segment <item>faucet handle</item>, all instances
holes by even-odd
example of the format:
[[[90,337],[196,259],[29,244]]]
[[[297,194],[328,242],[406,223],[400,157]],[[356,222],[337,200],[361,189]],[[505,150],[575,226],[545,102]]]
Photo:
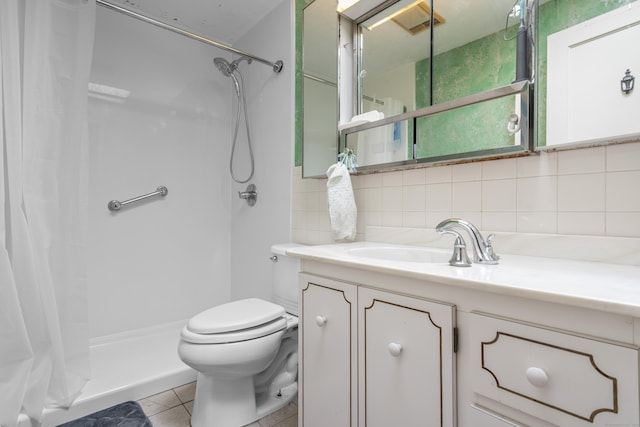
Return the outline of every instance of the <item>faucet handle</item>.
[[[495,237],[495,234],[491,234],[487,236],[486,241],[486,246],[485,244],[487,255],[488,255],[494,260],[496,261],[500,259],[500,257],[494,253],[493,246],[493,241]]]

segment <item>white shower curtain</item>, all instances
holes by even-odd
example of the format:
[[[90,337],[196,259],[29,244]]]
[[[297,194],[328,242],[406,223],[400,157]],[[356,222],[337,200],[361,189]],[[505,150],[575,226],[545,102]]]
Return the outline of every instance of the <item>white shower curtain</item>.
[[[87,218],[87,88],[93,45],[95,17],[95,0],[0,0],[0,426],[14,426],[21,411],[36,420],[40,420],[44,406],[68,406],[79,393],[89,377],[89,334],[85,264],[85,249]]]

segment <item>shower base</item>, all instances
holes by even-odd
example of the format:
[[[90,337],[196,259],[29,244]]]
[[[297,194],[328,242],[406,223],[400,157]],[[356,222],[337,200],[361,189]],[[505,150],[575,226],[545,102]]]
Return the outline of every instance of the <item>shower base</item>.
[[[80,395],[69,409],[45,409],[43,427],[52,427],[128,400],[137,400],[196,380],[197,373],[183,363],[178,357],[177,350],[181,329],[187,320],[107,336],[91,340],[90,350],[92,378],[87,384]],[[28,417],[20,415],[18,427],[33,427]]]

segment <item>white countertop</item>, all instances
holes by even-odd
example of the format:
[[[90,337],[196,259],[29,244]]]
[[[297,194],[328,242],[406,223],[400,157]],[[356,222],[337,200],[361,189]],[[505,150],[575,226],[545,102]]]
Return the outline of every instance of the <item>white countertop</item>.
[[[357,242],[324,245],[291,247],[285,251],[287,255],[309,260],[406,277],[449,285],[582,307],[640,318],[640,266],[531,256],[502,254],[498,265],[474,264],[470,267],[452,267],[446,262],[413,262],[368,258],[351,254],[350,250],[356,248],[385,247],[404,248],[408,246],[373,242]],[[444,261],[449,259],[452,249],[433,248],[432,251],[442,251]]]

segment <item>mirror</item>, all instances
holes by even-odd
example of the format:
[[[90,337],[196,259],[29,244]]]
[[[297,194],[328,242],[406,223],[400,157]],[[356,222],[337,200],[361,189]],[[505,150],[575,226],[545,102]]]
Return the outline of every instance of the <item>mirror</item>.
[[[338,120],[337,61],[338,19],[335,0],[314,0],[303,9],[302,53],[303,73],[303,138],[302,169],[303,177],[324,176],[329,165],[336,163],[338,146],[338,134],[336,124]]]
[[[518,92],[472,104],[461,106],[448,110],[416,118],[416,139],[415,150],[417,159],[428,159],[432,162],[455,159],[461,157],[476,157],[518,151],[523,145],[523,138],[527,137],[527,132],[520,132],[521,128],[526,128],[522,121],[528,119],[521,114],[521,109],[527,107],[520,104],[528,92],[527,88]],[[494,125],[501,122],[504,126]]]
[[[637,88],[626,93],[621,86],[628,70],[630,75],[640,76],[640,50],[638,43],[640,36],[640,2],[636,0],[595,0],[587,2],[576,0],[548,0],[539,6],[539,51],[536,88],[537,97],[540,101],[537,105],[537,141],[540,149],[560,149],[578,146],[638,140],[640,133],[640,123],[637,119],[637,113],[640,109],[640,93]]]
[[[380,108],[382,98],[391,98],[400,102],[404,107],[404,111],[397,112],[392,109],[386,117],[511,84],[515,80],[516,50],[517,37],[520,20],[525,27],[529,24],[529,12],[520,12],[518,8],[532,6],[526,2],[518,0],[478,0],[471,2],[455,2],[443,0],[401,0],[358,24],[358,69],[357,80],[359,96],[358,114]],[[432,36],[434,62],[430,61]],[[432,14],[434,26],[432,35],[430,29]],[[434,14],[429,13],[433,4]]]
[[[530,95],[527,83],[531,75],[535,29],[536,3],[531,0],[479,0],[471,2],[453,2],[442,0],[400,0],[383,9],[357,21],[355,91],[354,117],[351,122],[341,124],[343,147],[353,148],[358,157],[359,173],[410,164],[460,161],[472,158],[527,154],[532,151],[532,140],[529,127]]]
[[[401,157],[394,157],[383,160],[371,160],[371,165],[358,168],[360,172],[375,171],[423,162],[436,162],[452,154],[447,152],[434,152],[432,158],[419,147],[429,147],[429,142],[413,141],[414,128],[411,124],[420,109],[428,112],[426,114],[440,114],[442,105],[455,109],[450,103],[462,96],[475,97],[469,94],[508,84],[515,75],[514,53],[506,55],[496,50],[481,51],[490,59],[488,66],[484,71],[476,69],[473,65],[475,61],[448,60],[442,55],[440,44],[446,43],[445,29],[454,27],[456,15],[463,14],[466,7],[483,5],[485,10],[491,10],[496,2],[489,0],[479,0],[458,5],[455,13],[440,13],[440,4],[445,0],[434,0],[434,10],[447,22],[434,26],[434,61],[423,60],[423,66],[407,73],[416,77],[402,78],[389,77],[378,79],[386,82],[388,88],[392,83],[408,82],[404,89],[421,86],[419,81],[431,82],[433,74],[433,84],[422,91],[417,91],[412,102],[412,97],[401,90],[392,94],[384,92],[382,84],[373,84],[377,73],[376,69],[391,64],[400,64],[402,60],[389,56],[385,56],[384,43],[377,43],[371,38],[375,33],[375,29],[365,39],[365,72],[362,81],[356,80],[358,72],[346,73],[341,70],[350,69],[341,65],[348,59],[353,62],[357,59],[352,56],[354,38],[350,36],[340,41],[340,61],[341,77],[340,86],[351,74],[355,81],[362,84],[360,90],[357,83],[351,88],[340,88],[340,102],[343,107],[348,98],[347,108],[340,107],[339,113],[344,122],[346,117],[364,113],[374,108],[367,97],[378,101],[385,97],[395,97],[401,101],[406,112],[394,119],[387,117],[381,121],[368,123],[366,118],[360,122],[359,127],[346,128],[341,134],[341,147],[357,145],[355,133],[383,125],[387,126],[399,122],[400,136],[404,130],[408,138],[406,151],[401,147]],[[535,49],[528,53],[536,58],[532,72],[534,76],[535,102],[526,102],[521,96],[520,105],[531,109],[530,119],[535,118],[535,128],[533,134],[521,134],[521,145],[524,137],[530,138],[528,144],[519,146],[514,136],[513,145],[503,145],[502,150],[506,150],[511,155],[524,154],[534,141],[537,148],[546,149],[562,148],[563,144],[547,144],[548,106],[547,83],[548,51],[548,37],[615,10],[625,8],[634,13],[640,3],[636,0],[595,0],[587,2],[583,0],[541,0],[535,3],[531,15],[535,18],[531,28],[535,36]],[[627,94],[621,93],[619,87],[627,69],[636,77],[640,75],[640,65],[624,64],[617,65],[612,73],[616,75],[608,80],[615,89],[615,93],[608,96],[615,96],[615,102],[630,104],[640,99],[640,93],[638,88]],[[564,145],[596,143],[600,144],[607,140],[616,142],[632,139],[638,139],[640,129],[634,128],[614,133],[605,130],[595,141],[580,135],[571,142],[567,138]],[[509,22],[506,38],[512,38],[514,34],[516,16],[507,17],[506,9],[498,13],[492,12],[494,18]],[[482,157],[488,155],[481,146],[477,150],[458,154],[457,159],[466,159],[472,157]],[[579,75],[586,71],[595,72],[602,70],[603,61],[590,61],[590,66],[581,69]],[[483,26],[484,15],[476,14],[467,22],[466,27]],[[631,53],[624,56],[628,59],[638,59],[638,44],[636,43],[629,48]],[[324,171],[336,158],[332,155],[323,166],[317,168],[319,175],[324,176]],[[498,40],[505,38],[499,29],[488,36]],[[405,42],[395,41],[393,54],[396,55],[405,50],[397,48]],[[406,39],[418,40],[403,29],[400,33]],[[588,74],[590,84],[601,79],[592,74]],[[511,97],[509,104],[518,104],[517,98],[512,94],[504,98]],[[506,127],[504,117],[500,123],[494,125],[495,129]],[[397,144],[394,139],[390,139],[387,145],[396,148]],[[609,105],[614,101],[606,98],[598,102]],[[514,41],[502,43],[515,50]],[[490,75],[489,83],[479,80],[485,75]],[[627,122],[640,127],[638,120],[627,120]],[[629,25],[628,29],[638,30],[640,25]],[[386,59],[378,65],[373,61],[377,58]],[[362,104],[356,94],[359,90],[363,97]],[[552,75],[550,85],[559,84]],[[529,95],[526,88],[522,88],[521,95]],[[632,113],[638,111],[638,107],[626,109]],[[373,49],[377,46],[382,50],[378,54]],[[423,119],[428,123],[433,123],[435,119]],[[606,123],[606,120],[592,120],[590,121]],[[477,147],[466,147],[462,150],[471,150]],[[624,31],[613,31],[621,36]],[[550,91],[553,97],[556,90],[552,88]],[[585,105],[594,105],[591,99]],[[604,109],[591,109],[601,113]],[[513,1],[507,8],[519,2]],[[506,125],[512,126],[510,118]],[[466,126],[462,121],[460,128]],[[459,31],[460,36],[466,31]],[[383,76],[383,69],[378,72]],[[566,80],[561,85],[567,86]],[[502,86],[501,91],[509,86]],[[334,129],[334,124],[327,125]],[[341,30],[341,34],[349,32]],[[421,31],[423,35],[429,31]]]

